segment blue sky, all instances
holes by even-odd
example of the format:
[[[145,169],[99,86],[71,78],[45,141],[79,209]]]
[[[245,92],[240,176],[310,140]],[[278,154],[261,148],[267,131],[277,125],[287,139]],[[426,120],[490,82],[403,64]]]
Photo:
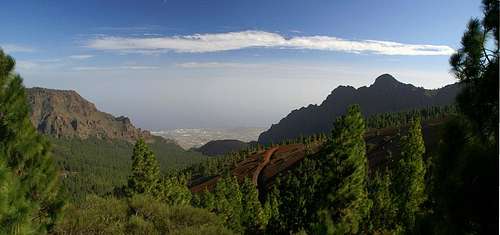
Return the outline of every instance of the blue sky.
[[[0,10],[2,16],[0,46],[17,59],[17,71],[24,77],[26,85],[75,90],[105,111],[118,115],[127,115],[140,127],[153,130],[172,128],[201,127],[270,126],[293,109],[313,103],[320,103],[337,85],[351,85],[357,87],[371,84],[378,74],[391,73],[399,80],[428,88],[437,88],[455,81],[449,73],[448,57],[458,45],[467,20],[481,14],[479,1],[277,1],[158,0],[152,1],[113,0],[77,1],[22,0],[6,2]]]

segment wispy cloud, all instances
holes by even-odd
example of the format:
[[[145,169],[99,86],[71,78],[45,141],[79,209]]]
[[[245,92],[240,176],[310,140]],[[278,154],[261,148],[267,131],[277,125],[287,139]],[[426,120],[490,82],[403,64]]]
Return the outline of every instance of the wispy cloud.
[[[34,48],[22,45],[14,44],[0,44],[0,48],[1,48],[8,53],[21,52],[34,52],[35,50]]]
[[[46,59],[38,59],[32,60],[33,62],[42,63],[55,63],[60,62],[63,60],[60,58],[48,58]]]
[[[68,57],[71,59],[81,60],[88,59],[94,57],[93,55],[81,54],[83,55],[72,55]]]
[[[162,28],[161,26],[157,25],[144,25],[140,26],[126,26],[122,27],[118,26],[110,26],[100,27],[96,27],[95,30],[104,31],[146,31],[158,29]]]
[[[74,67],[73,70],[80,71],[101,71],[120,70],[151,70],[160,68],[157,66],[144,66],[134,65],[132,66],[110,66],[106,67],[100,66],[88,66]]]
[[[173,51],[179,53],[200,53],[236,50],[248,48],[272,48],[334,51],[350,53],[355,53],[389,55],[449,55],[454,53],[454,49],[448,46],[444,45],[410,44],[389,41],[371,40],[351,40],[328,36],[307,36],[285,37],[277,33],[261,31],[242,31],[236,32],[205,34],[198,34],[181,36],[155,37],[142,38],[138,37],[115,37],[107,36],[90,40],[86,45],[87,47],[99,50],[104,50],[126,52],[153,53]]]
[[[65,64],[61,59],[55,58],[51,58],[53,59],[43,59],[23,60],[16,60],[16,67],[17,69],[26,70],[43,70],[58,69],[64,66]]]
[[[16,62],[16,68],[21,69],[28,70],[35,69],[40,67],[40,64],[32,61],[18,60]]]
[[[223,62],[188,62],[184,63],[180,63],[174,65],[177,67],[182,68],[251,68],[259,66],[258,64],[252,64]]]
[[[241,71],[249,72],[256,71],[263,71],[286,72],[284,73],[299,71],[310,71],[322,72],[341,71],[346,69],[346,66],[336,65],[335,66],[329,65],[328,66],[322,65],[311,65],[307,64],[285,63],[251,63],[229,62],[198,62],[188,62],[175,64],[175,67],[186,69],[214,69],[212,70],[222,69],[226,72],[230,70],[242,72]]]

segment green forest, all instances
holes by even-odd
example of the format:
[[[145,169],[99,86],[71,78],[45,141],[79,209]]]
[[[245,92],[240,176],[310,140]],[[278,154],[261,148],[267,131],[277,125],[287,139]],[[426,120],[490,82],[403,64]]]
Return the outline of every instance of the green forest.
[[[62,182],[65,196],[72,201],[78,201],[85,198],[88,194],[104,195],[111,194],[114,188],[125,184],[131,168],[131,155],[133,148],[133,144],[123,140],[115,140],[109,139],[105,140],[94,138],[83,139],[75,138],[56,138],[49,136],[45,136],[52,144],[53,158],[59,167],[63,172]],[[162,173],[165,173],[190,166],[200,162],[207,157],[193,151],[186,152],[178,146],[161,139],[160,137],[155,137],[155,142],[150,143],[150,147],[155,153],[160,164]]]
[[[253,148],[219,157],[208,158],[192,151],[188,156],[178,154],[179,146],[165,144],[158,140],[152,145],[139,138],[135,144],[122,141],[90,139],[59,139],[38,134],[29,119],[29,108],[21,76],[15,72],[15,60],[0,50],[0,234],[498,234],[498,146],[499,115],[498,111],[499,63],[499,2],[495,0],[483,0],[484,14],[481,19],[471,19],[463,35],[460,48],[449,59],[452,72],[463,87],[454,105],[375,115],[364,118],[360,105],[352,104],[340,118],[334,119],[331,133],[322,133],[267,146],[258,145]],[[239,179],[230,173],[232,168],[252,154],[293,142],[306,145],[306,156],[291,169],[273,178],[272,184],[257,187],[250,178]],[[397,151],[385,155],[383,163],[372,167],[369,163],[366,136],[368,132],[381,132],[389,128],[401,128]],[[439,140],[434,148],[426,148],[422,125],[433,120],[439,120],[438,132]],[[194,193],[189,189],[195,182],[219,176],[213,188]]]

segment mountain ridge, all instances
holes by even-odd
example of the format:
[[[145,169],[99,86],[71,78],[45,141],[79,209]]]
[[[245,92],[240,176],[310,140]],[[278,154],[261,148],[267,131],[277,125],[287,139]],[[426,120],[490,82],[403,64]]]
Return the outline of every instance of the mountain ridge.
[[[260,134],[258,142],[263,144],[276,143],[288,139],[320,133],[325,133],[329,132],[335,118],[343,114],[348,106],[352,104],[359,104],[364,115],[369,116],[375,114],[387,112],[396,112],[431,106],[437,106],[448,105],[454,102],[454,100],[460,88],[458,84],[451,84],[438,89],[431,90],[400,82],[390,74],[382,74],[376,78],[372,85],[355,88],[351,86],[340,86],[334,89],[320,105],[311,105],[293,110],[276,124],[271,125],[269,129]]]

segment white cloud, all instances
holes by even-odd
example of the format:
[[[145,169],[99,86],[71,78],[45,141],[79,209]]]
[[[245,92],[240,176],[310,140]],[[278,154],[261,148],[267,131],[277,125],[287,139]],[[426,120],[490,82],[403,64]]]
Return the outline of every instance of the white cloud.
[[[0,43],[0,48],[2,48],[5,52],[9,53],[20,52],[33,52],[36,50],[32,48],[27,46],[15,44],[5,44],[1,45]]]
[[[69,58],[74,59],[81,60],[88,59],[94,57],[93,55],[81,54],[83,55],[73,55],[69,56]]]
[[[273,48],[336,51],[350,53],[356,53],[390,55],[449,55],[455,52],[450,46],[442,45],[408,44],[388,41],[368,40],[351,40],[327,36],[302,36],[286,38],[280,34],[262,31],[241,31],[239,32],[218,33],[210,34],[198,34],[182,36],[156,37],[151,38],[125,37],[114,37],[106,36],[88,41],[86,46],[93,49],[126,52],[153,53],[172,51],[179,53],[199,53],[225,51],[249,48]]]
[[[144,66],[134,65],[132,66],[114,66],[104,67],[92,66],[88,66],[74,67],[73,70],[80,71],[101,71],[120,70],[151,70],[160,68],[157,66]]]

